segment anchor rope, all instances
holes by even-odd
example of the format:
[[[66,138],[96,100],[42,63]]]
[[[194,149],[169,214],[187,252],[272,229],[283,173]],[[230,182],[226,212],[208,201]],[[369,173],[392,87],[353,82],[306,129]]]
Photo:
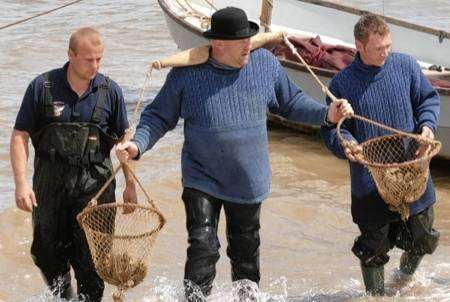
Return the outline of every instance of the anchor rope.
[[[0,26],[0,30],[2,30],[28,21],[34,19],[51,13],[57,11],[61,9],[78,3],[84,1],[82,0],[77,0],[69,3],[67,3],[58,7],[42,12],[29,17],[24,18],[8,24],[3,26]]]

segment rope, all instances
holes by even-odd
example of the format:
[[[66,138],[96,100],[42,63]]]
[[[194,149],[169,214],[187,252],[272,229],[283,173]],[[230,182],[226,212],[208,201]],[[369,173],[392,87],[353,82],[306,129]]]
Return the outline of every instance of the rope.
[[[133,114],[131,125],[134,125],[136,120],[139,108],[142,102],[144,97],[144,93],[146,89],[148,83],[151,77],[151,75],[153,70],[153,66],[150,66],[150,67],[147,73],[142,87],[141,88],[138,98],[138,100],[134,111]]]
[[[146,197],[148,203],[155,209],[157,209],[157,208],[154,203],[151,199],[147,191],[134,172],[129,166],[127,163],[122,163],[115,167],[112,174],[102,187],[90,201],[90,206],[95,206],[97,203],[98,199],[105,190],[114,179],[116,175],[119,171],[121,168],[126,167],[136,181]]]
[[[187,16],[191,16],[199,19],[200,27],[206,30],[209,26],[211,17],[199,11],[192,7],[188,0],[184,0],[185,5],[179,1],[181,0],[176,0],[177,4],[179,5],[186,15]],[[206,0],[203,1],[206,1],[214,10],[215,8],[212,3],[211,3]]]
[[[319,85],[324,93],[333,101],[339,101],[320,80],[313,71],[303,58],[298,52],[291,42],[288,40],[287,35],[283,35],[283,38],[285,43],[289,48],[294,55],[298,57],[308,70]]]
[[[177,4],[183,9],[186,14],[201,19],[208,16],[196,10],[189,4],[187,0],[183,0],[184,4],[179,0],[176,0]]]
[[[214,6],[214,4],[208,0],[204,0],[213,10],[217,11],[218,10],[216,6]]]
[[[39,13],[30,17],[25,18],[6,25],[0,27],[0,30],[2,30],[25,22],[30,20],[44,15],[49,14],[53,12],[61,9],[75,4],[84,1],[82,0],[78,0],[71,2],[58,7],[41,13]]]
[[[134,172],[131,168],[127,163],[123,163],[115,167],[112,174],[109,178],[97,193],[90,201],[91,205],[96,205],[97,201],[100,196],[114,179],[116,175],[120,169],[126,167],[138,184],[144,193],[146,197],[148,202],[155,208],[156,208],[148,193]],[[130,124],[130,129],[134,129],[134,126],[140,106],[143,100],[145,91],[149,80],[150,80],[153,68],[152,65],[146,75],[145,79],[141,88],[133,115],[132,120]],[[132,136],[132,130],[126,134],[128,138]]]

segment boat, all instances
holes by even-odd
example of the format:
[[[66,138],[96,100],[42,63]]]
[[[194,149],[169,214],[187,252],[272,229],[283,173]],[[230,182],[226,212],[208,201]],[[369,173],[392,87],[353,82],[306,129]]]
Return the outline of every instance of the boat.
[[[202,37],[202,32],[208,29],[210,17],[215,10],[228,6],[236,6],[245,10],[250,20],[262,24],[261,28],[286,32],[290,35],[306,39],[310,39],[320,36],[321,41],[327,45],[334,45],[354,49],[353,26],[365,11],[323,0],[280,0],[274,1],[272,10],[270,1],[250,0],[243,1],[235,0],[182,0],[157,0],[164,14],[169,31],[173,39],[179,48],[183,50],[208,44],[207,40]],[[393,43],[392,47],[393,51],[408,53],[416,58],[427,76],[432,80],[441,97],[441,110],[437,133],[437,137],[442,143],[442,147],[439,157],[450,160],[450,55],[450,32],[419,25],[389,17],[384,17],[390,27]],[[321,89],[303,64],[286,58],[279,58],[289,77],[307,93],[316,99],[324,102],[325,98]],[[288,121],[280,117],[270,114],[269,121],[305,132],[318,131],[309,126]],[[322,82],[327,86],[337,70],[312,66],[313,70]],[[263,18],[261,12],[268,9],[271,11]]]

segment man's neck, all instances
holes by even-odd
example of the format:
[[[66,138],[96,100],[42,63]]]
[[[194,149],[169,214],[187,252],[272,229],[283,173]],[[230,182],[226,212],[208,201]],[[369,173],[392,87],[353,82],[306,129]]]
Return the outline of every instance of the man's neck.
[[[212,59],[213,59],[217,62],[224,65],[235,68],[239,68],[242,66],[237,66],[231,62],[228,61],[226,57],[217,52],[212,49],[210,54]]]
[[[69,66],[67,70],[67,79],[69,84],[72,89],[78,96],[79,97],[81,97],[88,88],[90,84],[90,81],[85,80],[78,77],[75,74],[71,69],[69,64]]]

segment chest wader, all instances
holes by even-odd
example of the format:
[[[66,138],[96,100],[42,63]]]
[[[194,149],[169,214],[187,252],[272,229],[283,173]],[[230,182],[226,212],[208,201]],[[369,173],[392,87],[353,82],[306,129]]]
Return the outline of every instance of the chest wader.
[[[45,74],[43,112],[45,118],[51,122],[31,136],[35,152],[33,187],[39,205],[33,211],[33,240],[31,251],[34,262],[40,269],[46,282],[55,295],[67,298],[71,298],[72,292],[70,282],[70,266],[74,269],[78,287],[78,294],[82,294],[87,301],[100,301],[103,294],[104,286],[103,282],[95,270],[84,233],[79,226],[76,220],[76,216],[106,181],[112,173],[112,165],[109,155],[110,150],[117,139],[104,133],[99,127],[99,123],[104,111],[104,106],[108,89],[107,81],[100,85],[98,99],[91,118],[90,122],[59,122],[57,108],[53,102],[54,88],[53,84],[49,79],[49,74]],[[99,199],[99,203],[114,202],[115,183],[113,182]]]

